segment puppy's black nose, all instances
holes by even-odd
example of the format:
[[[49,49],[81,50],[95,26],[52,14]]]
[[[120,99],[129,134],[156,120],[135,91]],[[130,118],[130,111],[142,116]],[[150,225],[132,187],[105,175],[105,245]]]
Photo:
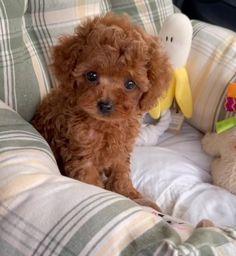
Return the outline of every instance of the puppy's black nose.
[[[113,103],[110,101],[101,101],[97,103],[97,106],[101,113],[105,114],[109,114],[110,113],[114,110]]]

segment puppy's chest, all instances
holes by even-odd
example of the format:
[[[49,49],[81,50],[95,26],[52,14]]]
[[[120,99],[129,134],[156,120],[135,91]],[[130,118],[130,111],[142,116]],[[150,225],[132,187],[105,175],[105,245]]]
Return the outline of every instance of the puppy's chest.
[[[118,155],[122,154],[126,154],[130,152],[135,139],[135,134],[128,129],[124,129],[124,127],[104,127],[87,127],[87,130],[84,131],[84,136],[80,136],[80,142],[81,150],[85,151],[89,154],[96,158],[114,158],[118,157]]]

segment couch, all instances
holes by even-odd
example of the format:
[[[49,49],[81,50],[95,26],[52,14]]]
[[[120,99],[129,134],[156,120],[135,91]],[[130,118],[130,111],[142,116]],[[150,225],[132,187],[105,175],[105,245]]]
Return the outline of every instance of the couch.
[[[161,206],[163,213],[159,213],[149,208],[143,207],[120,195],[62,176],[59,171],[53,155],[47,143],[29,123],[42,98],[57,84],[50,69],[50,49],[62,34],[72,33],[75,26],[87,17],[101,14],[111,11],[119,13],[126,12],[141,26],[150,33],[157,34],[165,18],[178,10],[170,0],[127,0],[103,0],[99,1],[91,0],[78,1],[72,0],[3,0],[0,4],[0,64],[0,252],[0,256],[43,255],[180,255],[236,255],[236,196],[221,188],[212,185],[210,171],[211,158],[202,151],[200,141],[204,132],[213,130],[217,120],[222,120],[229,115],[224,109],[224,99],[228,83],[236,80],[236,35],[230,30],[193,20],[193,42],[187,65],[193,95],[194,113],[191,119],[187,119],[180,134],[166,132],[161,135],[157,145],[144,147],[136,146],[131,159],[132,180],[136,188]],[[196,224],[203,218],[211,219],[217,226],[205,228],[196,228]]]

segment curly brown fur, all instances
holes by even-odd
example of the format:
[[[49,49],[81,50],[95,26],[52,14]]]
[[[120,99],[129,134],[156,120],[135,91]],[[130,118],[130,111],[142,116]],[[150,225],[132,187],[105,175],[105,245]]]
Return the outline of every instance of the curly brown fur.
[[[130,177],[130,156],[137,136],[139,132],[142,114],[152,108],[158,98],[168,87],[172,71],[165,55],[161,50],[158,38],[149,35],[132,23],[126,15],[107,14],[107,15],[88,20],[77,28],[74,35],[61,38],[60,43],[54,47],[53,58],[53,68],[60,85],[50,93],[43,101],[32,123],[49,143],[59,163],[63,163],[61,169],[66,175],[84,182],[102,187],[104,186],[100,174],[105,173],[107,177],[105,188],[116,192],[142,203],[154,207],[152,202],[143,199],[142,195],[133,187]]]

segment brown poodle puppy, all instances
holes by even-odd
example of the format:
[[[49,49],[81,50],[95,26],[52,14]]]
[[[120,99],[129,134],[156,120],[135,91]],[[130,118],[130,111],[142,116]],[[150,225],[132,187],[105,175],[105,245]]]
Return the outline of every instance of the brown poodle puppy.
[[[135,140],[139,133],[143,113],[151,109],[157,101],[158,98],[168,87],[172,72],[166,57],[160,48],[159,40],[147,34],[140,28],[132,23],[126,15],[107,14],[107,15],[88,20],[78,27],[73,35],[61,38],[59,45],[54,47],[52,67],[59,82],[59,86],[53,90],[43,101],[33,120],[33,124],[36,128],[46,139],[52,148],[62,172],[68,176],[90,184],[96,185],[121,194],[132,199],[141,204],[157,208],[155,204],[145,198],[133,187],[130,175],[130,157]],[[106,175],[107,179],[103,184],[102,173]]]

